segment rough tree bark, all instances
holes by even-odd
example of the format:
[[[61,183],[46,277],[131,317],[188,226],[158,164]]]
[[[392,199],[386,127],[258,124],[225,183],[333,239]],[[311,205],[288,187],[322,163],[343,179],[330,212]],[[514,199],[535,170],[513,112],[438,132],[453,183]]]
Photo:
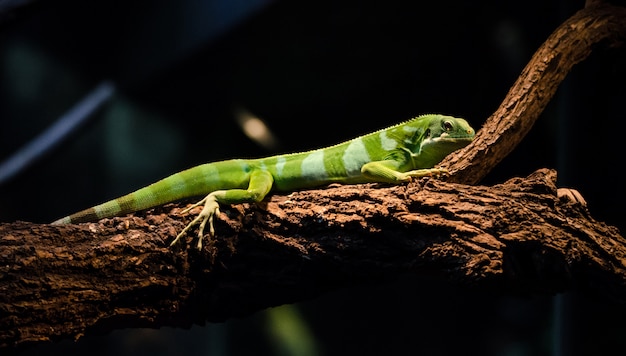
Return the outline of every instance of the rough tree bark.
[[[449,169],[453,174],[449,181],[468,184],[477,184],[498,163],[512,151],[529,131],[555,93],[558,87],[574,65],[585,60],[597,46],[612,47],[621,46],[626,39],[626,8],[608,5],[600,1],[588,1],[587,6],[575,14],[558,27],[536,52],[511,88],[498,109],[488,118],[474,141],[464,149],[450,155],[440,166]]]
[[[562,24],[537,52],[499,108],[479,132],[473,144],[442,162],[453,173],[448,181],[422,179],[405,186],[391,187],[380,185],[338,186],[273,196],[261,205],[236,205],[225,210],[216,226],[221,235],[201,252],[195,251],[193,242],[171,250],[166,244],[192,217],[179,215],[180,205],[171,204],[132,216],[73,226],[53,226],[19,222],[0,225],[0,347],[70,337],[122,327],[139,326],[183,326],[242,315],[271,306],[309,298],[335,288],[405,273],[438,274],[461,283],[515,293],[551,293],[574,288],[591,289],[626,302],[626,241],[615,228],[594,220],[583,204],[558,197],[555,171],[542,169],[525,178],[515,178],[503,184],[489,187],[466,185],[476,183],[521,141],[554,93],[557,86],[574,64],[584,59],[595,45],[619,46],[626,37],[626,9],[593,3]]]

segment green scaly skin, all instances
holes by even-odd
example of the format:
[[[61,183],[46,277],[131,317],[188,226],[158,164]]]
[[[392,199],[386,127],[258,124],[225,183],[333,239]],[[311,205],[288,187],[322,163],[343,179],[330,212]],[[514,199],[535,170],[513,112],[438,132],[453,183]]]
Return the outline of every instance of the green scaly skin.
[[[208,221],[210,237],[215,235],[213,224],[214,217],[219,215],[219,205],[262,201],[270,191],[286,192],[335,183],[352,184],[374,182],[397,184],[409,181],[413,178],[441,174],[446,172],[433,167],[450,153],[469,144],[474,137],[475,131],[465,120],[444,115],[423,115],[397,125],[332,146],[307,152],[281,155],[258,159],[239,159],[203,164],[172,175],[129,194],[57,220],[52,224],[62,224],[88,222],[127,214],[189,197],[206,195],[204,199],[182,212],[187,212],[195,206],[205,205],[200,214],[178,234],[171,245],[175,244],[189,229],[198,224],[198,248],[201,249],[205,226]]]

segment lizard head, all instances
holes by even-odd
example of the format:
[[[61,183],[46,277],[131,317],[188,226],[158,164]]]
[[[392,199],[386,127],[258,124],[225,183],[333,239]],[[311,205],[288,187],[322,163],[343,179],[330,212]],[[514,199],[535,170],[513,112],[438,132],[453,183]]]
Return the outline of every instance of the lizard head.
[[[414,167],[432,167],[437,164],[450,153],[466,146],[472,141],[475,135],[475,131],[464,119],[441,115],[427,115],[417,118],[422,129],[417,131],[421,134],[416,138],[412,156]]]
[[[471,142],[475,135],[474,129],[468,124],[466,120],[449,116],[437,115],[429,123],[420,143],[421,148],[430,145],[456,144],[460,145],[457,149],[465,146]]]

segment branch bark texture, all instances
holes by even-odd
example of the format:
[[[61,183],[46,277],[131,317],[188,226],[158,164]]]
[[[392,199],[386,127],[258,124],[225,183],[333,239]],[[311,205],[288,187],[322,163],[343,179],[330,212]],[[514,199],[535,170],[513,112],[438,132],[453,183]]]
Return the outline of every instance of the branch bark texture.
[[[128,326],[187,326],[207,320],[218,321],[247,314],[267,307],[314,297],[325,291],[360,282],[392,277],[402,273],[436,274],[460,283],[514,293],[554,293],[571,288],[596,289],[626,302],[626,242],[616,229],[593,220],[584,206],[560,200],[557,196],[555,171],[541,170],[525,179],[516,178],[495,187],[471,186],[434,180],[422,180],[409,186],[384,187],[372,185],[346,186],[300,192],[287,196],[273,196],[266,204],[233,206],[216,225],[221,236],[215,241],[216,255],[194,249],[195,241],[188,239],[188,245],[172,251],[166,243],[192,216],[178,217],[179,206],[170,205],[147,212],[144,217],[131,216],[76,226],[55,226],[18,223],[0,225],[0,346],[68,337]]]
[[[621,46],[626,40],[626,8],[605,4],[601,2],[590,2],[589,6],[579,11],[557,28],[536,52],[508,93],[500,106],[487,120],[472,143],[463,149],[448,156],[440,166],[454,173],[450,181],[469,184],[476,184],[516,147],[530,130],[556,92],[560,84],[575,65],[589,56],[594,48],[601,46],[608,48]]]

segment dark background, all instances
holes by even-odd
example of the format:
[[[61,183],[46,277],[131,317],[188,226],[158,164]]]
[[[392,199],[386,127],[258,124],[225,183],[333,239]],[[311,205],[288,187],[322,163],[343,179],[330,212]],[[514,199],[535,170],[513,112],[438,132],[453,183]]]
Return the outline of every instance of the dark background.
[[[584,1],[492,1],[384,2],[252,0],[170,1],[60,1],[0,1],[0,64],[0,164],[53,123],[98,84],[109,80],[116,88],[113,96],[79,129],[20,172],[0,185],[0,222],[23,220],[44,223],[128,192],[189,166],[227,158],[254,157],[323,147],[426,113],[443,113],[466,118],[477,129],[497,107],[533,53],[558,25],[584,5]],[[31,348],[23,354],[82,352],[106,355],[232,355],[251,354],[302,355],[389,354],[574,355],[626,353],[626,315],[623,308],[593,293],[569,293],[557,296],[505,296],[430,279],[402,276],[385,284],[346,289],[289,307],[271,309],[246,318],[184,330],[126,330]],[[545,167],[558,169],[560,185],[577,188],[587,200],[592,216],[624,230],[624,178],[621,172],[626,112],[626,49],[599,50],[572,71],[525,141],[481,183],[492,184]],[[235,116],[243,109],[264,119],[280,143],[273,151],[263,148],[242,133]]]

